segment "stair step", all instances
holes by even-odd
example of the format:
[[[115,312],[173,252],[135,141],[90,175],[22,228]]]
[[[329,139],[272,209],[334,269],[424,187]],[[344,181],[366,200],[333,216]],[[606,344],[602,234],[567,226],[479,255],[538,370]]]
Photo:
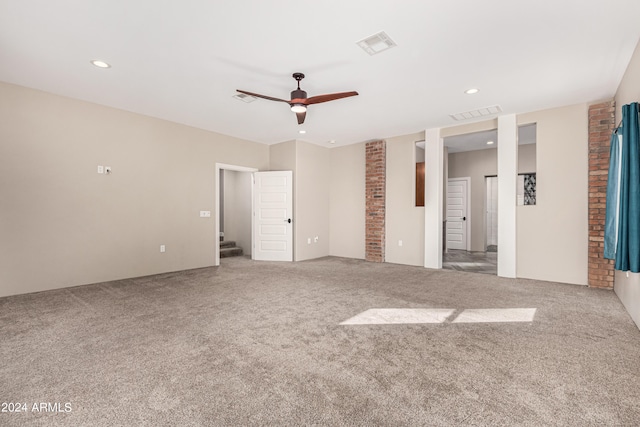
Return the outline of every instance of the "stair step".
[[[220,248],[229,248],[236,247],[236,242],[234,241],[221,241],[220,244]]]
[[[220,251],[220,258],[232,257],[237,256],[242,256],[243,254],[243,249],[239,247],[230,247],[226,248],[222,248]]]

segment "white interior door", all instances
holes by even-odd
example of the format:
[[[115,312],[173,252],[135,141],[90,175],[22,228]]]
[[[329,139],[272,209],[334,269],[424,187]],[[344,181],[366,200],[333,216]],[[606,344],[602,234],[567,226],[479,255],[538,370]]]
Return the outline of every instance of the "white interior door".
[[[253,244],[252,259],[256,260],[279,261],[289,261],[293,260],[292,189],[292,171],[273,171],[269,172],[254,172],[253,195],[254,203]]]
[[[464,178],[459,179],[453,178],[448,180],[447,191],[447,201],[446,210],[447,214],[446,233],[447,249],[455,249],[468,250],[467,244],[468,224],[468,180]]]

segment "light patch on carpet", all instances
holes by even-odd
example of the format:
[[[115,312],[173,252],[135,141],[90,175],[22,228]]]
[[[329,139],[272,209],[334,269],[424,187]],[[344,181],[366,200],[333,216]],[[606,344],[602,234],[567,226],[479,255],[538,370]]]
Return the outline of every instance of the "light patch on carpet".
[[[397,324],[428,324],[451,323],[494,323],[517,322],[533,322],[537,308],[476,309],[465,309],[454,318],[450,319],[457,309],[448,309],[382,308],[380,309],[369,309],[347,320],[340,323],[340,325],[364,325]]]
[[[442,323],[455,312],[455,309],[407,309],[384,308],[382,309],[369,309],[341,323],[341,325],[389,324],[413,324],[436,323]]]
[[[460,313],[451,323],[489,323],[512,322],[533,322],[537,308],[507,308],[505,309],[467,309]]]

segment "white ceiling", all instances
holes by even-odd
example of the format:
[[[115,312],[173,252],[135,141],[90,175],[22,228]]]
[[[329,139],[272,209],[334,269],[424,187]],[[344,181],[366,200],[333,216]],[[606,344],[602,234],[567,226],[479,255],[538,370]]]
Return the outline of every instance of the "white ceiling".
[[[500,0],[416,1],[204,0],[0,0],[0,80],[268,144],[297,139],[324,145],[335,139],[336,146],[459,124],[448,115],[497,104],[508,114],[612,98],[640,36],[640,2],[636,0]],[[262,100],[247,104],[233,98],[236,88],[285,99],[296,86],[290,74],[299,71],[307,75],[301,86],[310,95],[356,90],[361,95],[309,107],[306,123],[300,127],[286,104]],[[355,42],[383,30],[397,43],[397,47],[370,57]],[[98,69],[88,62],[99,58],[113,65],[109,70]],[[466,96],[465,89],[479,87],[480,93]]]

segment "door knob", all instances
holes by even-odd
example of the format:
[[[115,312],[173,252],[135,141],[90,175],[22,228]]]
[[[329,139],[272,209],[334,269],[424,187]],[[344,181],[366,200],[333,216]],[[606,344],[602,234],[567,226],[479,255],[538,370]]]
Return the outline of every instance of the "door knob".
[[[291,218],[287,219],[286,218],[285,222],[290,223],[292,222]]]
[[[466,221],[466,216],[465,216],[461,219],[464,221]]]

